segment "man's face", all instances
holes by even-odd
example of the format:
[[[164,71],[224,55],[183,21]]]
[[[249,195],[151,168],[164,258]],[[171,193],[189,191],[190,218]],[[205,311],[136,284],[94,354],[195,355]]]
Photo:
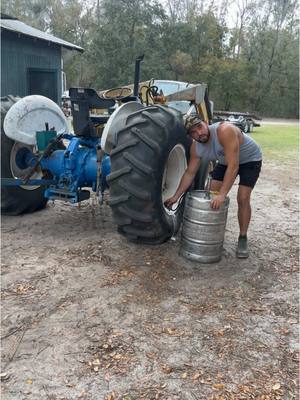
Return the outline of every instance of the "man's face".
[[[210,135],[209,131],[208,126],[205,122],[201,122],[201,123],[193,127],[189,130],[189,135],[196,141],[200,143],[206,143],[209,141]]]

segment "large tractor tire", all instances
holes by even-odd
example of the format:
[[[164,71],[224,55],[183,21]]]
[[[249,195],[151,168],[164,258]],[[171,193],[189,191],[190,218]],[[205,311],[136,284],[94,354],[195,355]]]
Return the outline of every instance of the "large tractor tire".
[[[164,201],[174,194],[187,165],[189,150],[191,142],[187,136],[182,120],[177,111],[160,106],[151,106],[135,112],[129,115],[126,120],[125,125],[118,133],[114,149],[110,152],[111,162],[111,172],[108,178],[110,189],[110,198],[109,203],[112,209],[114,218],[118,226],[118,230],[130,240],[135,242],[149,244],[158,244],[167,240],[178,231],[182,218],[183,213],[184,201],[176,203],[173,210],[168,210],[164,205]]]
[[[1,98],[1,178],[23,178],[26,174],[27,168],[23,160],[26,154],[33,149],[31,146],[12,140],[5,135],[3,124],[6,114],[12,105],[16,103],[21,98],[10,96]],[[39,186],[3,186],[1,189],[1,213],[5,215],[16,215],[33,212],[45,208],[47,201],[44,197],[44,188]],[[41,178],[41,173],[36,173],[31,178],[36,179]]]

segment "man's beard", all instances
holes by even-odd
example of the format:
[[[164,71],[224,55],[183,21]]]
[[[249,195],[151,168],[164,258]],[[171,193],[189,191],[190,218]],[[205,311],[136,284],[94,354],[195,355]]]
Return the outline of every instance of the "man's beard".
[[[207,137],[202,137],[200,140],[200,137],[197,141],[197,142],[202,143],[207,143],[209,140],[209,135],[205,136]]]

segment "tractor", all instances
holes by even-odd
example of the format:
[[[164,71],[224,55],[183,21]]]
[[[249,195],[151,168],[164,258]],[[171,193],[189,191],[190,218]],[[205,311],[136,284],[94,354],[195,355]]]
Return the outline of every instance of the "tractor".
[[[109,204],[119,232],[132,242],[150,244],[158,244],[167,240],[178,231],[182,219],[184,202],[182,198],[171,211],[164,206],[164,201],[173,195],[187,166],[191,140],[186,134],[184,116],[192,112],[200,114],[205,121],[210,122],[212,117],[206,84],[188,85],[182,82],[180,89],[165,95],[162,81],[139,82],[141,57],[136,60],[134,84],[99,92],[89,88],[71,88],[69,92],[72,110],[74,132],[70,132],[69,125],[60,107],[48,98],[36,94],[22,98],[7,96],[1,99],[1,213],[8,215],[16,215],[33,212],[44,208],[48,200],[60,200],[76,203],[89,199],[92,190],[97,194],[101,205],[105,189],[109,189]],[[202,165],[194,182],[194,188],[200,189],[204,187],[209,165]],[[184,104],[184,114],[178,104]]]

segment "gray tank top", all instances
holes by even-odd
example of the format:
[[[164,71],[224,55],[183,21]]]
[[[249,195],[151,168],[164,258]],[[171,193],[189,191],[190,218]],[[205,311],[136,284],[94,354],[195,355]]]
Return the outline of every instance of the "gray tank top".
[[[206,161],[214,161],[218,160],[220,164],[227,165],[225,158],[223,146],[219,142],[217,134],[217,129],[221,123],[219,122],[209,126],[210,137],[210,141],[207,143],[200,143],[196,142],[196,153],[198,156]],[[243,142],[240,146],[239,164],[243,164],[254,161],[262,161],[262,153],[260,148],[256,142],[248,135],[242,133],[244,138]]]

